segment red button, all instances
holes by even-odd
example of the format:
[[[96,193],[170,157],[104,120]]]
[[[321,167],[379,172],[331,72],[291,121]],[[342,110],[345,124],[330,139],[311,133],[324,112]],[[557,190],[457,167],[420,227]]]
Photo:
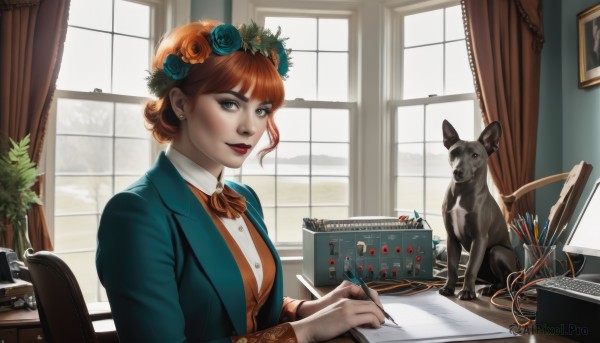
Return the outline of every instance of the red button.
[[[372,265],[369,265],[368,267],[368,271],[371,272],[373,271],[373,269]]]
[[[332,259],[330,259],[329,262],[329,264],[333,266],[335,263],[336,262]]]
[[[359,271],[361,271],[362,272],[364,268],[363,265],[358,265],[358,267],[357,267]]]
[[[371,255],[375,255],[375,250],[376,249],[372,248],[369,250],[369,254]]]
[[[381,248],[382,254],[384,254],[384,255],[388,253],[388,247],[389,246],[385,245]]]
[[[396,246],[395,251],[397,254],[400,254],[401,250],[402,249],[398,246]]]
[[[408,254],[411,254],[413,251],[413,247],[411,246],[409,246],[406,250]]]
[[[422,258],[421,256],[417,256],[416,259],[417,262],[421,262]]]

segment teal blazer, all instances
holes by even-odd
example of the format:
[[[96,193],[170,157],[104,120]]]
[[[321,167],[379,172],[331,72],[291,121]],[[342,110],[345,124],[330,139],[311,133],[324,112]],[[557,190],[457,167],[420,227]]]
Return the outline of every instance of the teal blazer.
[[[246,302],[241,274],[234,258],[211,218],[167,157],[162,152],[153,167],[142,177],[124,191],[117,194],[108,202],[102,214],[99,227],[96,266],[99,278],[106,290],[119,337],[121,342],[170,342],[230,342],[229,336],[246,334]],[[283,298],[283,284],[281,262],[275,249],[267,234],[259,199],[250,187],[235,182],[227,182],[230,187],[245,197],[247,206],[246,214],[270,249],[276,264],[276,278],[270,295],[259,316],[259,330],[278,324]]]

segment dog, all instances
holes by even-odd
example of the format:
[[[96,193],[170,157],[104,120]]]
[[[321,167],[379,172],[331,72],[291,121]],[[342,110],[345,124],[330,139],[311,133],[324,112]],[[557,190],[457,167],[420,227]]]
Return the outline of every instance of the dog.
[[[489,191],[487,183],[487,163],[489,156],[498,150],[502,129],[497,121],[490,123],[481,133],[477,141],[469,141],[461,140],[455,128],[445,119],[442,125],[444,146],[448,149],[449,159],[453,177],[447,189],[442,206],[442,214],[447,236],[448,275],[446,283],[438,292],[443,295],[454,295],[455,287],[458,277],[458,266],[461,255],[461,245],[469,254],[462,288],[457,297],[462,300],[476,299],[475,284],[478,277],[492,284],[488,292],[505,287],[506,277],[518,268],[518,260],[511,246],[507,225],[501,210]]]

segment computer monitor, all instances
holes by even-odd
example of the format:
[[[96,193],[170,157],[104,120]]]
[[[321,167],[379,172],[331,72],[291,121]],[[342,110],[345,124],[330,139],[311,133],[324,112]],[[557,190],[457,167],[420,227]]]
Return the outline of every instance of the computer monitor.
[[[600,257],[600,179],[597,179],[594,185],[567,240],[563,248],[563,251],[589,256],[595,256]]]

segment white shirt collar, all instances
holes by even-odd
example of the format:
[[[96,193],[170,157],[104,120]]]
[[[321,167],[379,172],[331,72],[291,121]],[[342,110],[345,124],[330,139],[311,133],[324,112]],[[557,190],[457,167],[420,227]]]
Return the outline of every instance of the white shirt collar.
[[[166,157],[171,161],[177,170],[186,181],[209,196],[213,194],[220,185],[222,191],[223,183],[223,172],[221,172],[219,179],[203,168],[179,152],[169,144],[166,149],[165,152]]]

